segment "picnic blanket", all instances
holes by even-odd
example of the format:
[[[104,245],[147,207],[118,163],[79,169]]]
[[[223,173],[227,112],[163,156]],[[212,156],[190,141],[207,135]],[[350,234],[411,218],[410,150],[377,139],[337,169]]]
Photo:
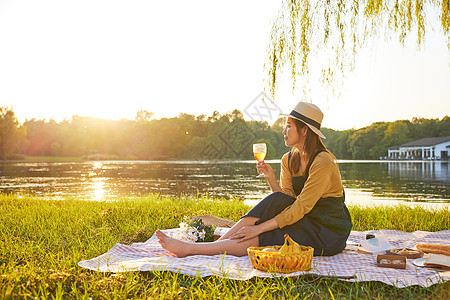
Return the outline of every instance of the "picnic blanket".
[[[106,253],[90,260],[80,261],[77,265],[91,270],[103,272],[158,271],[171,271],[193,276],[219,276],[239,280],[246,280],[255,276],[262,277],[287,276],[298,276],[302,274],[315,274],[321,276],[333,276],[346,281],[379,281],[401,288],[413,285],[419,285],[424,287],[450,280],[450,271],[443,271],[438,269],[422,267],[416,267],[409,258],[406,269],[399,269],[376,267],[376,255],[366,254],[361,254],[353,247],[348,246],[342,253],[328,257],[313,257],[312,267],[309,271],[286,274],[260,272],[253,268],[248,256],[240,257],[229,255],[216,255],[212,256],[198,255],[181,258],[170,256],[168,251],[161,247],[155,234],[150,239],[143,243],[135,243],[130,246],[117,244]],[[352,231],[349,240],[358,243],[365,238],[366,234],[371,233],[377,236],[384,236],[395,248],[412,248],[418,243],[436,243],[450,245],[450,230],[435,232],[418,231],[410,233],[396,230],[377,230],[375,231]],[[179,229],[162,230],[167,234],[173,236]]]

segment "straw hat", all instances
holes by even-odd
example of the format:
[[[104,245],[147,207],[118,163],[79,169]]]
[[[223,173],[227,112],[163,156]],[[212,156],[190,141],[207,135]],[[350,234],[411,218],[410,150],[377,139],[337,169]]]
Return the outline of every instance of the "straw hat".
[[[280,114],[282,115],[296,119],[301,121],[307,125],[311,130],[322,138],[326,138],[320,130],[322,119],[323,121],[323,113],[316,105],[309,103],[303,102],[299,102],[289,114]]]

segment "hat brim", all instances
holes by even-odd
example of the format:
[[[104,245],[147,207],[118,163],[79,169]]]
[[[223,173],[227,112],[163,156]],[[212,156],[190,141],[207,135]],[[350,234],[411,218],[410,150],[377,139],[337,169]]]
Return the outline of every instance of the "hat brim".
[[[312,131],[320,137],[324,139],[326,139],[326,138],[322,132],[320,130],[313,126],[298,118],[290,114],[279,114],[281,115],[295,119],[300,121],[309,127],[311,130]]]

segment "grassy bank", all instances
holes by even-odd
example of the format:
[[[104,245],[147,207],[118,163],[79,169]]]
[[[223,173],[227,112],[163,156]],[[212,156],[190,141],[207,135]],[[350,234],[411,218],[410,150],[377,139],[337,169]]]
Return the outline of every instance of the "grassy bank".
[[[249,209],[240,201],[201,198],[195,199],[161,197],[154,195],[133,199],[122,198],[115,202],[88,202],[72,198],[55,201],[26,196],[21,197],[0,195],[0,298],[16,297],[43,298],[133,298],[252,298],[354,298],[449,298],[450,283],[434,285],[428,288],[414,287],[400,289],[377,282],[347,283],[336,279],[313,276],[302,276],[284,279],[254,279],[246,281],[236,281],[214,277],[198,278],[167,272],[132,272],[124,274],[106,274],[93,272],[77,267],[78,261],[95,257],[107,251],[116,243],[130,244],[148,239],[157,228],[176,228],[184,216],[211,214],[224,218],[235,220]],[[437,231],[450,228],[448,209],[432,211],[403,206],[392,208],[372,208],[350,207],[356,230],[393,229],[408,231],[420,230]]]

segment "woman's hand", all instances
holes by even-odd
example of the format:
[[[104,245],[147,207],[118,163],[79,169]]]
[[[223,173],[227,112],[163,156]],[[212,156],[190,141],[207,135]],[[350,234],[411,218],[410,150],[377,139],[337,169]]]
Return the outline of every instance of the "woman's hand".
[[[271,166],[263,161],[258,161],[257,164],[257,170],[259,174],[267,180],[272,190],[272,192],[282,191],[282,190],[277,180],[274,172]]]
[[[236,232],[229,237],[231,239],[235,239],[239,241],[237,242],[242,242],[253,238],[258,236],[262,232],[259,225],[251,225],[249,226],[244,226],[241,228]]]
[[[273,170],[271,166],[263,161],[258,161],[257,164],[257,170],[260,175],[265,178],[269,181],[271,180],[275,180],[276,182],[276,178]]]

